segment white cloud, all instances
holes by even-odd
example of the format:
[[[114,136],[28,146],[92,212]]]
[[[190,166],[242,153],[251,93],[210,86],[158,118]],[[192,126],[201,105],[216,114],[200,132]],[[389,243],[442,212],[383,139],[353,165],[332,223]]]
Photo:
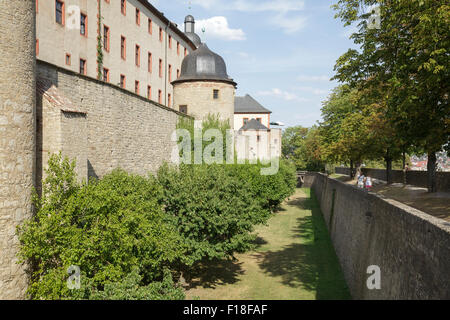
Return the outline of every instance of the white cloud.
[[[270,19],[270,23],[278,27],[284,31],[285,33],[290,34],[295,33],[303,29],[306,25],[306,18],[300,16],[294,17],[289,17],[285,14],[280,14],[276,15]]]
[[[246,35],[242,29],[230,29],[227,18],[222,16],[216,16],[208,19],[200,20],[196,21],[196,30],[197,34],[202,35],[202,29],[204,28],[206,36],[219,39],[230,41],[241,41],[246,39]]]
[[[315,76],[301,75],[297,77],[298,82],[299,81],[306,82],[329,82],[331,77],[323,75],[321,76]]]
[[[328,93],[330,91],[326,90],[320,89],[308,86],[302,86],[297,88],[300,89],[298,90],[309,92],[315,95],[323,95]]]
[[[310,100],[297,96],[296,94],[286,91],[284,91],[278,88],[274,88],[268,91],[261,91],[256,94],[260,96],[265,96],[278,97],[284,100],[289,101],[305,102]]]

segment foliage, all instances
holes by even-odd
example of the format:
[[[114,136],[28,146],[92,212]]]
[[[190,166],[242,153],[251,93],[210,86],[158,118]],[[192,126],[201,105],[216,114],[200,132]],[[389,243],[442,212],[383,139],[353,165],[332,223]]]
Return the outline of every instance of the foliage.
[[[448,1],[422,0],[385,0],[381,1],[371,0],[339,0],[334,7],[337,12],[336,16],[347,25],[359,23],[359,30],[352,35],[354,42],[360,46],[360,50],[351,49],[339,58],[335,68],[337,72],[335,79],[348,84],[353,88],[360,90],[365,95],[377,92],[374,102],[383,107],[382,112],[385,129],[378,132],[383,132],[386,144],[394,147],[386,150],[386,158],[395,158],[398,146],[404,152],[412,148],[415,152],[425,151],[429,158],[430,191],[434,191],[435,153],[443,148],[450,148],[450,108],[448,108],[448,94],[450,81],[448,51],[450,40],[448,36],[448,27],[450,23],[450,6]],[[370,29],[366,21],[368,14],[364,13],[364,6],[379,5],[381,13],[381,29]]]
[[[297,169],[301,170],[316,171],[323,171],[325,166],[325,165],[322,159],[322,153],[319,134],[318,127],[314,126],[310,128],[306,128],[299,126],[287,128],[283,133],[282,144],[282,151],[284,158],[288,159],[294,163]]]
[[[75,298],[81,293],[67,289],[66,283],[68,267],[72,265],[79,266],[83,273],[83,277],[93,290],[102,290],[106,284],[122,281],[132,270],[136,266],[140,267],[143,287],[162,279],[163,269],[182,253],[179,244],[179,237],[171,227],[164,222],[164,213],[158,201],[162,192],[160,186],[153,180],[127,174],[119,169],[106,176],[100,181],[93,181],[88,185],[77,185],[74,164],[58,155],[50,158],[42,195],[36,203],[37,211],[35,216],[18,229],[19,237],[21,243],[20,256],[22,260],[31,260],[33,268],[28,292],[33,299],[58,299]],[[83,300],[90,297],[83,295]]]

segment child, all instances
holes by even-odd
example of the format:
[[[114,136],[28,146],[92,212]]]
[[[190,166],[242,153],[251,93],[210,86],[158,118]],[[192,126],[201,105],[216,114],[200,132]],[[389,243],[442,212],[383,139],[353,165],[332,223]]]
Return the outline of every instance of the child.
[[[369,175],[366,179],[365,185],[367,190],[367,191],[371,191],[372,185],[372,181],[370,176]]]

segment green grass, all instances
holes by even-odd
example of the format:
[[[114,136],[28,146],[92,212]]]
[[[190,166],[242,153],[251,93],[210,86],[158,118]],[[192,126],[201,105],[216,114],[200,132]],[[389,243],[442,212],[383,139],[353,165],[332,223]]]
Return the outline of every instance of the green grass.
[[[346,299],[351,298],[346,285],[317,202],[308,189],[297,189],[296,193],[282,205],[281,210],[270,219],[268,226],[261,226],[256,230],[258,234],[257,248],[252,252],[236,255],[236,261],[225,260],[212,262],[199,268],[194,274],[187,291],[188,300],[198,297],[203,300],[214,299],[265,300]]]

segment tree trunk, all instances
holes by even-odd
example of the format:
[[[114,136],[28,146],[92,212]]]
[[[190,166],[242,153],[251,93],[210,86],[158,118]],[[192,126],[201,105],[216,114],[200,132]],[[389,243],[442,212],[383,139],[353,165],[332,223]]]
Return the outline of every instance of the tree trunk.
[[[355,172],[354,172],[352,177],[355,181],[358,177],[358,174],[362,171],[361,168],[362,164],[361,161],[359,161],[355,163]]]
[[[387,158],[385,159],[386,163],[386,180],[388,184],[392,184],[392,160],[391,158]]]
[[[407,176],[406,167],[406,154],[404,151],[402,155],[403,167],[403,184],[407,185],[407,178],[406,174]]]
[[[436,183],[436,164],[437,160],[436,156],[436,152],[429,152],[428,155],[427,171],[428,175],[428,192],[432,193],[437,192]]]

